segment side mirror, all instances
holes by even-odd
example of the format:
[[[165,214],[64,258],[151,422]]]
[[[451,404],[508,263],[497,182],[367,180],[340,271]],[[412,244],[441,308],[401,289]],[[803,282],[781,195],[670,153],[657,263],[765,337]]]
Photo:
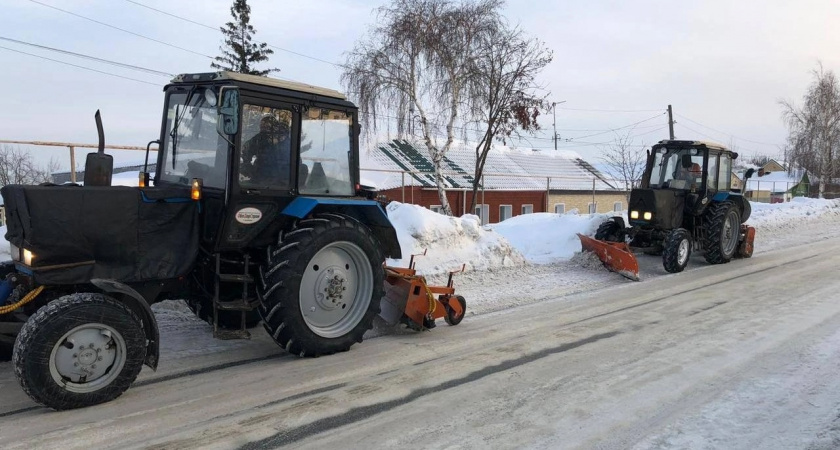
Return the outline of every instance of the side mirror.
[[[218,107],[218,112],[220,120],[219,125],[223,133],[229,135],[234,135],[238,133],[239,105],[239,91],[237,87],[231,86],[224,86],[220,88],[220,95],[221,100]]]

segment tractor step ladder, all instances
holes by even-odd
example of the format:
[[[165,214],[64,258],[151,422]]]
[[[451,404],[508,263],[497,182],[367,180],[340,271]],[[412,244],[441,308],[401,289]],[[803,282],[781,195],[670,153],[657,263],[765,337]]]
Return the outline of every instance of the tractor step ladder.
[[[253,277],[249,274],[250,258],[247,254],[244,257],[244,266],[242,274],[237,274],[221,273],[221,256],[218,252],[215,256],[215,271],[213,306],[213,320],[214,329],[213,333],[214,337],[222,340],[241,339],[250,339],[251,336],[246,327],[246,313],[254,309],[248,296],[249,285],[254,283]],[[223,329],[218,326],[218,316],[220,311],[236,311],[240,312],[240,329]],[[242,286],[242,294],[241,298],[231,301],[221,301],[221,283],[240,283]]]

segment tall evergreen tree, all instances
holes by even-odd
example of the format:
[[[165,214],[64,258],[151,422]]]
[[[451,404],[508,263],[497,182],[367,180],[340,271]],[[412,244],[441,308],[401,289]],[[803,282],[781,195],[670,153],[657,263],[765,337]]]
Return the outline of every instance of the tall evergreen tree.
[[[211,68],[261,76],[265,76],[274,71],[280,71],[276,69],[256,70],[254,64],[268,60],[268,56],[274,53],[265,42],[259,43],[253,42],[253,35],[257,32],[250,23],[250,14],[251,10],[246,0],[234,0],[230,11],[234,20],[225,24],[225,27],[219,27],[225,37],[224,46],[220,47],[223,55],[215,57],[215,62],[211,63]]]

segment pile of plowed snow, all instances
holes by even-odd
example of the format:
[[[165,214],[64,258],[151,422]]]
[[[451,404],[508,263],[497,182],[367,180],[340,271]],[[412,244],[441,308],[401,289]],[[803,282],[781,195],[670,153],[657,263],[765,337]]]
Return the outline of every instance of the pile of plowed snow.
[[[599,225],[614,214],[605,214],[578,215],[575,210],[562,215],[551,213],[537,213],[517,216],[490,226],[495,231],[505,237],[513,247],[523,254],[528,261],[535,264],[548,264],[570,259],[573,255],[582,249],[577,234],[593,236]]]
[[[518,251],[500,234],[481,226],[479,218],[474,215],[465,215],[459,218],[442,215],[420,206],[393,202],[387,207],[389,217],[396,229],[403,256],[402,260],[389,260],[387,264],[407,268],[411,255],[426,252],[425,256],[416,257],[416,269],[426,275],[437,274],[459,269],[465,263],[468,270],[484,270],[495,267],[512,267],[525,265],[526,261],[522,254]]]

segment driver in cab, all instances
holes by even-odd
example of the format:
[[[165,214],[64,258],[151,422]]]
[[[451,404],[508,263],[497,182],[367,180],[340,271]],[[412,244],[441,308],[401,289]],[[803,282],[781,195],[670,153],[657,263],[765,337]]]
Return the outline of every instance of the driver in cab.
[[[283,121],[278,120],[274,115],[266,115],[261,118],[259,127],[260,131],[242,145],[241,180],[245,185],[267,187],[286,187],[289,181],[290,165],[290,134],[289,125]]]

